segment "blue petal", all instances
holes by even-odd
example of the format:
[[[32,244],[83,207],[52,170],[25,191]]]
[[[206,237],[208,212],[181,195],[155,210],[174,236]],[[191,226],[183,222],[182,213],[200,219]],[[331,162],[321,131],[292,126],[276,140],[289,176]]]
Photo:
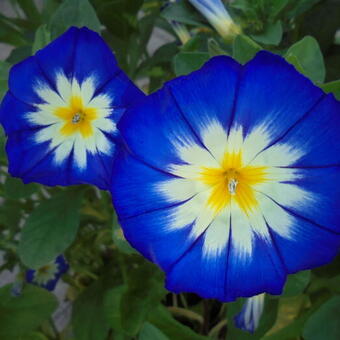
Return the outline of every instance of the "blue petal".
[[[227,302],[235,300],[238,296],[252,296],[263,292],[267,292],[273,294],[280,294],[286,278],[286,274],[281,262],[276,254],[276,250],[256,236],[254,241],[252,255],[247,258],[240,258],[233,242],[229,242],[223,250],[218,256],[203,257],[203,241],[204,237],[200,237],[186,253],[177,261],[173,265],[171,270],[167,272],[167,288],[177,293],[182,292],[194,292],[205,298],[216,298],[222,301]]]
[[[289,239],[280,236],[274,230],[271,232],[274,245],[275,243],[276,250],[282,259],[288,273],[293,273],[302,270],[313,268],[330,262],[339,253],[340,247],[340,233],[334,233],[331,229],[327,229],[299,216],[297,218],[292,212],[291,216],[294,221],[292,228],[294,237]]]
[[[8,134],[22,130],[28,130],[32,128],[37,128],[32,125],[30,125],[25,117],[26,114],[30,112],[35,112],[37,109],[33,106],[26,103],[15,98],[11,92],[7,92],[3,99],[0,109],[0,120],[7,134]]]
[[[84,27],[80,29],[73,27],[55,40],[45,48],[37,52],[36,57],[37,62],[46,76],[51,83],[55,84],[55,76],[57,72],[63,71],[65,75],[71,78],[75,76],[80,83],[89,76],[95,74],[98,82],[98,87],[102,86],[115,76],[120,71],[116,59],[111,51],[99,34]]]
[[[126,112],[118,123],[118,127],[130,151],[139,159],[160,169],[164,169],[167,164],[181,162],[178,156],[175,146],[176,143],[182,144],[187,141],[193,141],[199,143],[195,134],[189,125],[183,118],[181,111],[177,107],[169,88],[166,86],[155,93],[150,95],[140,102],[140,104],[135,106]]]
[[[209,258],[203,257],[202,250],[204,237],[200,237],[189,249],[185,254],[181,257],[171,266],[171,270],[167,272],[166,285],[167,289],[176,293],[187,292],[194,292],[205,298],[216,298],[222,301],[229,301],[229,296],[225,285],[228,267],[228,247],[226,246],[218,256]]]
[[[121,220],[122,219],[126,219],[152,211],[169,207],[171,204],[160,195],[156,189],[156,185],[174,177],[164,172],[151,167],[137,160],[127,153],[122,150],[117,155],[113,167],[111,189],[114,194],[113,197],[115,207],[119,210]],[[119,199],[115,200],[117,196]]]
[[[303,190],[310,194],[309,195],[310,204],[305,205],[301,204],[295,204],[292,206],[287,207],[284,201],[282,202],[280,195],[268,195],[275,201],[296,216],[301,217],[323,228],[335,233],[340,233],[340,213],[339,209],[340,201],[340,187],[336,184],[340,183],[340,167],[331,167],[329,168],[324,168],[306,169],[300,170],[301,178],[296,179],[293,183]]]
[[[17,99],[29,105],[35,104],[39,104],[43,103],[42,99],[38,95],[35,90],[35,87],[42,83],[46,83],[46,79],[34,56],[32,56],[13,66],[9,73],[9,81],[8,79],[9,90]]]
[[[58,266],[58,273],[59,277],[63,274],[67,272],[69,268],[69,265],[63,255],[59,255],[56,259],[55,262]]]
[[[9,162],[9,172],[12,176],[21,178],[24,183],[38,182],[47,186],[64,185],[84,184],[88,183],[96,185],[100,189],[106,190],[110,183],[112,163],[114,159],[114,155],[110,156],[101,153],[93,154],[87,152],[87,167],[86,171],[80,170],[76,165],[72,151],[68,158],[60,164],[56,165],[54,161],[54,149],[49,150],[49,143],[35,143],[32,139],[32,130],[27,130],[10,134],[7,142],[6,149]]]
[[[126,153],[122,151],[117,156],[113,168],[113,176],[111,186],[111,190],[113,201],[115,208],[119,213],[119,220],[123,227],[124,234],[127,240],[139,251],[146,257],[166,269],[190,247],[191,243],[188,239],[190,231],[190,226],[177,230],[168,230],[169,221],[178,204],[172,204],[166,201],[155,189],[157,184],[173,178],[170,175],[148,166],[138,161]],[[176,243],[176,247],[168,246]]]
[[[201,129],[213,121],[219,122],[224,127],[228,127],[232,118],[232,112],[234,108],[235,99],[241,66],[231,58],[224,56],[220,56],[211,59],[200,69],[187,76],[180,77],[168,83],[179,109],[185,119],[194,131],[199,134]]]
[[[239,297],[250,297],[265,292],[276,295],[281,294],[286,278],[287,273],[282,261],[273,244],[263,239],[254,233],[253,246],[252,255],[241,257],[233,241],[231,245],[228,256],[228,273],[226,283],[227,300],[231,301]],[[242,226],[234,225],[235,228]]]
[[[266,51],[261,51],[256,56],[244,66],[237,93],[233,122],[233,126],[241,125],[245,133],[250,132],[256,127],[260,125],[265,126],[271,135],[271,143],[280,138],[290,128],[297,123],[323,98],[324,94],[318,87],[314,86],[310,80],[296,71],[294,67],[286,62],[283,58],[279,56]]]
[[[289,167],[296,168],[306,168],[335,166],[340,167],[340,143],[336,142],[340,135],[340,102],[334,99],[334,95],[330,94],[324,97],[298,122],[300,123],[295,125],[280,139],[276,140],[276,143],[284,143],[301,148],[305,154]]]

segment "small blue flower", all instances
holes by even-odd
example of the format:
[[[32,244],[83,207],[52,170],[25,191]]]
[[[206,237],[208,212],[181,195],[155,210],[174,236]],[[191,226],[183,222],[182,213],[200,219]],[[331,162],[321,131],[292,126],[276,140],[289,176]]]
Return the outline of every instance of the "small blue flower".
[[[33,181],[48,185],[67,185],[83,183],[94,184],[103,189],[107,188],[115,147],[114,143],[117,136],[116,122],[127,108],[144,96],[127,77],[118,66],[113,53],[98,34],[86,28],[80,29],[73,27],[40,51],[11,68],[9,79],[9,90],[3,100],[0,109],[0,122],[8,135],[7,150],[9,162],[9,171],[13,176],[22,178],[25,183]]]
[[[192,5],[205,17],[222,37],[226,39],[229,39],[242,32],[239,26],[235,24],[233,20],[226,9],[221,0],[189,0]]]
[[[330,94],[326,94],[281,57],[262,50],[244,66],[226,56],[214,57],[199,70],[166,83],[164,87],[144,99],[121,118],[118,127],[127,147],[121,149],[114,163],[112,180],[111,189],[114,204],[126,239],[147,258],[156,263],[166,272],[166,287],[173,292],[194,292],[206,298],[216,298],[222,301],[231,301],[239,297],[249,297],[263,293],[280,294],[288,274],[322,265],[332,260],[340,250],[340,103]]]
[[[250,333],[254,333],[258,326],[262,315],[264,306],[265,294],[259,294],[259,295],[248,298],[244,304],[241,311],[234,319],[236,326],[241,329]]]
[[[26,275],[26,281],[33,284],[37,285],[51,291],[54,289],[58,281],[62,275],[68,271],[69,266],[65,259],[62,255],[59,255],[54,262],[52,262],[36,270],[32,269],[27,270]]]

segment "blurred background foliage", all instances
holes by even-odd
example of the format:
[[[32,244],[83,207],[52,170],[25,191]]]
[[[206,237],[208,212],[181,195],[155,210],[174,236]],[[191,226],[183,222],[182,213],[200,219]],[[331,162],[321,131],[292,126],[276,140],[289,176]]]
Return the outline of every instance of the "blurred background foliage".
[[[340,256],[326,266],[289,276],[282,296],[266,296],[265,308],[258,330],[253,334],[243,332],[233,326],[233,317],[241,309],[244,299],[225,304],[212,300],[205,300],[193,294],[171,294],[164,289],[164,278],[160,270],[137,254],[124,239],[113,209],[109,194],[88,186],[50,188],[35,184],[23,185],[21,181],[10,177],[7,173],[4,132],[0,128],[0,244],[1,256],[0,269],[3,282],[12,273],[13,281],[0,287],[0,339],[44,340],[49,339],[85,340],[132,339],[149,340],[252,339],[275,340],[303,339],[308,340],[340,340]],[[120,65],[145,93],[151,93],[175,76],[188,73],[198,68],[212,56],[223,54],[232,56],[242,63],[248,62],[260,49],[267,49],[283,56],[317,85],[340,98],[340,0],[243,0],[225,1],[226,6],[243,33],[232,39],[223,39],[197,10],[188,1],[126,0],[0,0],[15,13],[11,16],[0,13],[0,49],[11,47],[9,56],[0,62],[0,98],[6,92],[9,68],[44,46],[71,26],[86,26],[100,33],[115,52]],[[28,268],[38,269],[52,262],[60,254],[64,254],[71,268],[62,278],[63,286],[62,293],[55,293],[25,282],[25,273]],[[62,324],[57,317],[66,313],[65,301],[72,313]]]

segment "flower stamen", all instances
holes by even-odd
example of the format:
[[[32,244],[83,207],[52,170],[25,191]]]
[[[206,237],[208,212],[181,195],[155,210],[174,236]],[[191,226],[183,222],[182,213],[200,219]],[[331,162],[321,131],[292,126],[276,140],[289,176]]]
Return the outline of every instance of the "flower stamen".
[[[236,190],[238,182],[238,181],[233,178],[231,179],[229,179],[228,184],[228,190],[231,195],[235,195],[236,194]]]

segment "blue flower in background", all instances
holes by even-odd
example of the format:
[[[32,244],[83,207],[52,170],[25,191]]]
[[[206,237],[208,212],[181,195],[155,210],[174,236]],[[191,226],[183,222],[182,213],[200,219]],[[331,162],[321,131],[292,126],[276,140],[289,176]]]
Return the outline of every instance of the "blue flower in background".
[[[237,327],[245,331],[249,332],[254,333],[258,326],[262,315],[264,306],[265,294],[259,294],[259,295],[248,298],[244,304],[240,313],[236,316],[234,320]]]
[[[54,262],[52,262],[36,270],[32,269],[27,270],[26,275],[26,281],[44,288],[50,291],[54,290],[55,286],[62,275],[68,271],[69,266],[65,259],[62,255],[59,255]]]
[[[229,39],[240,33],[242,31],[238,25],[237,26],[229,14],[221,0],[188,0],[210,23],[223,38]]]
[[[9,77],[9,90],[3,100],[0,110],[0,122],[8,135],[7,150],[9,162],[9,171],[13,176],[22,178],[25,183],[33,181],[48,185],[66,185],[82,183],[94,184],[103,189],[107,188],[107,181],[110,176],[113,157],[115,150],[114,142],[117,135],[116,123],[126,108],[144,96],[126,76],[118,66],[114,56],[109,48],[98,34],[85,28],[79,29],[73,27],[33,56],[26,59],[12,68]]]
[[[231,301],[238,297],[250,297],[261,293],[280,294],[288,274],[328,263],[338,253],[340,246],[340,105],[331,94],[327,95],[281,57],[262,50],[244,67],[225,55],[213,58],[197,71],[169,82],[163,88],[146,98],[137,106],[127,111],[117,125],[128,148],[120,150],[113,167],[113,173],[111,189],[114,205],[127,240],[148,259],[158,264],[167,273],[166,287],[173,292],[194,292],[206,298],[216,298],[222,301]]]

